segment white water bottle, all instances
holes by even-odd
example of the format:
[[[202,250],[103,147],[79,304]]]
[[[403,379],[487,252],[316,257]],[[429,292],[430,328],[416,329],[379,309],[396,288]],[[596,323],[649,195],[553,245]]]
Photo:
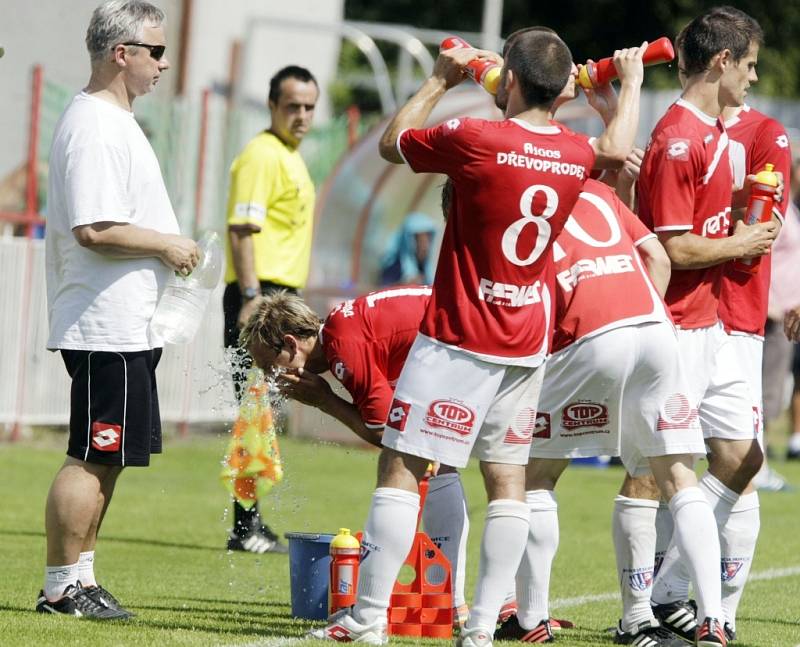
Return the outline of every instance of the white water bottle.
[[[220,281],[223,268],[223,251],[218,235],[214,232],[208,232],[197,242],[200,253],[200,261],[191,274],[185,277],[175,274],[168,283],[158,303],[150,325],[151,332],[170,344],[188,344],[194,339],[204,315],[211,294]]]

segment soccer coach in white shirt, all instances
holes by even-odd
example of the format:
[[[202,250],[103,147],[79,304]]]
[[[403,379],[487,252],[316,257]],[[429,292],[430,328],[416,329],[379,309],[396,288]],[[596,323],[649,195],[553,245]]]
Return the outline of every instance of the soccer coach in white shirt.
[[[173,271],[188,275],[198,263],[198,250],[194,241],[181,235],[154,152],[131,112],[134,99],[153,90],[161,74],[168,69],[162,10],[142,0],[109,0],[94,10],[85,39],[91,60],[91,76],[88,86],[73,99],[56,126],[50,160],[46,241],[46,265],[50,334],[47,348],[60,351],[72,381],[68,455],[52,484],[46,504],[47,562],[44,587],[37,602],[36,611],[105,619],[131,615],[95,580],[93,566],[97,532],[112,495],[116,480],[124,466],[148,466],[150,454],[161,452],[161,434],[155,373],[163,342],[148,331],[160,292]]]

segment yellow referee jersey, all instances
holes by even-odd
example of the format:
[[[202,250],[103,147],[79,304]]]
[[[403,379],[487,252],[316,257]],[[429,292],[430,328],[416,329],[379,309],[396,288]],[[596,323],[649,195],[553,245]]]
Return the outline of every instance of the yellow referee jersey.
[[[297,288],[305,287],[309,271],[315,200],[315,190],[307,169],[298,151],[287,146],[272,133],[265,131],[250,141],[232,164],[230,172],[230,186],[227,210],[227,225],[250,224],[258,226],[260,231],[252,235],[255,266],[258,279]],[[227,267],[225,281],[230,284],[236,280],[229,240],[226,235]]]

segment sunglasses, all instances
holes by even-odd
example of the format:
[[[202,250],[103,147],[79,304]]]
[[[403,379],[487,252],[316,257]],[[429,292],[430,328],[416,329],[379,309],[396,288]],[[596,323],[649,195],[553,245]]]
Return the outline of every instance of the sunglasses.
[[[128,46],[133,46],[142,47],[148,49],[150,54],[150,57],[156,61],[159,61],[164,55],[166,47],[165,45],[152,45],[139,42],[124,42],[123,45]]]

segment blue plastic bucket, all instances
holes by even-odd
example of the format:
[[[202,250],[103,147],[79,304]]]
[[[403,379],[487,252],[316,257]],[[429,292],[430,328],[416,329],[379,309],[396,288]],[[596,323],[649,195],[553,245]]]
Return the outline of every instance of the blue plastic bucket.
[[[325,620],[328,616],[328,598],[330,558],[329,550],[334,534],[298,533],[291,532],[285,534],[289,545],[291,607],[292,617],[316,620]]]

